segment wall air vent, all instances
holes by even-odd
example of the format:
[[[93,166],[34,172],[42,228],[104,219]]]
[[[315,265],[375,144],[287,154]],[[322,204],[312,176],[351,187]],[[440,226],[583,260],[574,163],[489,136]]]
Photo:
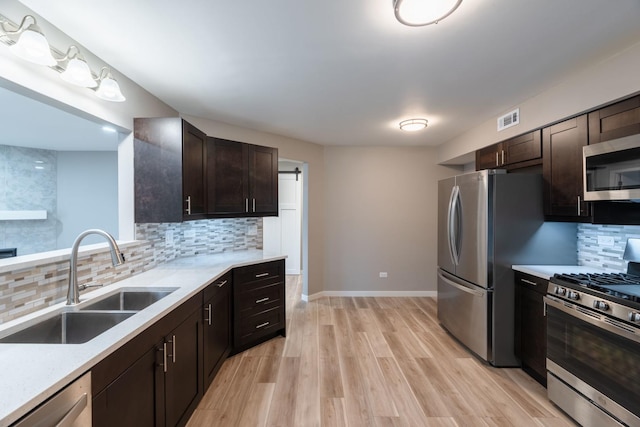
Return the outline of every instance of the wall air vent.
[[[501,131],[505,129],[519,124],[520,117],[519,108],[502,116],[497,119],[497,131]]]

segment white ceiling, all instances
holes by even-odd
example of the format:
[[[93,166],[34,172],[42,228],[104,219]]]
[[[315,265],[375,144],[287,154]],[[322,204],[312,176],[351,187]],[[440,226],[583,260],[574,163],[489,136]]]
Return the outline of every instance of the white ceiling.
[[[570,74],[640,41],[640,1],[634,0],[464,0],[457,11],[437,25],[415,28],[402,25],[395,20],[391,0],[181,0],[113,0],[102,2],[79,0],[21,0],[22,2],[179,112],[323,144],[354,145],[439,145],[566,79]],[[416,135],[398,131],[399,120],[420,116],[429,119],[429,129]]]

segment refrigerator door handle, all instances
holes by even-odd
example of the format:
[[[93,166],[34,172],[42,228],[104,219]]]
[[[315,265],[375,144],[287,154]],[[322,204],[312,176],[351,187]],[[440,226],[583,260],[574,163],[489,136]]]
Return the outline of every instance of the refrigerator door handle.
[[[450,230],[450,249],[452,253],[452,258],[455,265],[460,265],[460,254],[462,247],[462,211],[461,213],[462,208],[461,201],[460,188],[457,184],[452,191],[451,201],[450,222],[451,223]]]
[[[456,216],[456,201],[459,196],[459,188],[456,184],[452,189],[449,202],[448,208],[447,227],[448,247],[451,258],[454,265],[458,265],[459,261],[458,252],[456,245],[456,235],[457,231]]]
[[[484,292],[479,290],[475,290],[463,285],[453,281],[446,277],[440,270],[437,274],[439,278],[449,285],[454,287],[459,290],[464,292],[479,297],[484,297]]]

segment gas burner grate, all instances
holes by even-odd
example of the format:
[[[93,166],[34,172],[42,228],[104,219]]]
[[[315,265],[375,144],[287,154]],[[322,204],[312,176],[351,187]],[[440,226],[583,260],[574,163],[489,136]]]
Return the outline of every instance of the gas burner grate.
[[[640,284],[640,276],[633,275],[625,273],[574,273],[570,274],[554,274],[556,278],[570,283],[582,286],[593,287],[611,285],[636,285]]]

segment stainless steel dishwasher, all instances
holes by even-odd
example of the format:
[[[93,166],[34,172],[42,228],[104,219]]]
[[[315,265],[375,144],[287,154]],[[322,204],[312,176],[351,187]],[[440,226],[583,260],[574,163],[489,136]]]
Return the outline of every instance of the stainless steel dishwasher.
[[[92,421],[91,404],[91,373],[89,372],[79,378],[15,423],[11,427],[86,427],[91,426]]]

